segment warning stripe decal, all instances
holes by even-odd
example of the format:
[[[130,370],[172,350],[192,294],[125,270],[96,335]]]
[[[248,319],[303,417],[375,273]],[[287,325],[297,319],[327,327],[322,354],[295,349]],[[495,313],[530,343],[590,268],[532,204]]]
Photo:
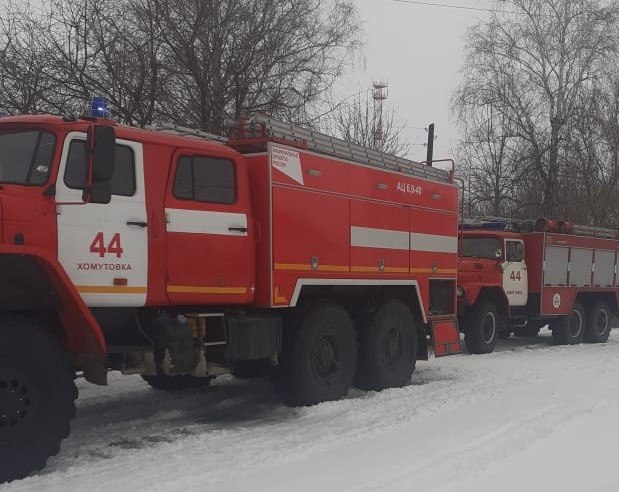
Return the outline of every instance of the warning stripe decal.
[[[358,247],[376,248],[397,250],[448,253],[457,253],[457,237],[455,236],[430,234],[383,229],[351,226],[351,246]]]

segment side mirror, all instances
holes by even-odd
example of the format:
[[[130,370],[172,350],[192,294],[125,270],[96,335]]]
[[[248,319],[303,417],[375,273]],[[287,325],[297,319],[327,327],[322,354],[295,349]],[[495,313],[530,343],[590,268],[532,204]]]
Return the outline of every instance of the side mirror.
[[[95,125],[93,135],[91,142],[92,170],[93,192],[95,183],[108,182],[113,178],[115,163],[115,154],[116,150],[115,133],[114,128],[110,126],[100,125]]]
[[[89,196],[84,196],[84,201],[89,198],[90,203],[105,204],[110,203],[112,195],[111,188],[111,183],[108,179],[108,181],[93,182],[90,188],[89,192]]]
[[[111,181],[114,172],[116,147],[115,132],[113,127],[102,125],[94,125],[92,133],[89,136],[91,174],[92,178],[88,188],[84,193],[84,201],[92,203],[106,204],[111,201]]]
[[[498,250],[495,250],[495,256],[497,259],[501,259],[502,255],[502,253],[500,249],[496,249]]]

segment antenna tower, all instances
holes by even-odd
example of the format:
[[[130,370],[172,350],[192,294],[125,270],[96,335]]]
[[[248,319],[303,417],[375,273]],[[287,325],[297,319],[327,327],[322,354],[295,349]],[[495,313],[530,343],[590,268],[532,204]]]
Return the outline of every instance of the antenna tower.
[[[374,126],[373,131],[374,149],[379,150],[383,148],[384,139],[383,124],[383,106],[384,102],[388,97],[388,83],[383,81],[374,81],[372,92],[374,103]]]

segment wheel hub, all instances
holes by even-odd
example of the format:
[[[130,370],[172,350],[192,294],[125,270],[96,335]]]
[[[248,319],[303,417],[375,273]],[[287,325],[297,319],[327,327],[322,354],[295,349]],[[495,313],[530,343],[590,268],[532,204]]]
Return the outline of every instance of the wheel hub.
[[[569,322],[569,330],[571,338],[577,338],[580,333],[582,329],[582,317],[578,311],[572,311],[569,317],[568,324]]]
[[[331,337],[325,336],[318,341],[315,347],[313,357],[313,364],[315,372],[323,381],[328,383],[333,381],[340,365],[339,362],[339,352],[336,341]]]
[[[0,367],[0,431],[5,431],[17,428],[27,419],[31,412],[32,403],[29,385],[24,375],[13,369],[5,369]]]
[[[608,313],[604,310],[600,310],[596,325],[597,325],[597,333],[600,335],[604,334],[607,328],[608,322],[609,324]]]
[[[386,366],[393,365],[399,359],[401,352],[400,333],[398,329],[394,328],[394,329],[389,330],[385,338],[383,350],[383,360]]]
[[[495,336],[496,330],[496,320],[493,312],[488,312],[488,313],[484,321],[483,328],[483,334],[485,343],[490,343]]]

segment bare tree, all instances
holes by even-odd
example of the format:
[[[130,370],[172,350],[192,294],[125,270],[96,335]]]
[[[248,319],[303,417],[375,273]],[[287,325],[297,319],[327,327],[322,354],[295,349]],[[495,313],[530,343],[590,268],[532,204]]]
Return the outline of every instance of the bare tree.
[[[28,6],[22,7],[13,3],[4,4],[0,17],[0,111],[12,114],[26,114],[48,110],[44,95],[54,89],[54,82],[47,76],[53,64],[47,49],[39,43],[40,30],[35,11]]]
[[[166,46],[163,64],[166,68],[164,116],[179,123],[197,126],[208,131],[219,131],[225,117],[236,117],[245,112],[260,111],[276,116],[290,117],[302,114],[332,87],[334,82],[342,73],[351,55],[359,46],[359,24],[353,4],[347,0],[153,0],[156,7],[160,36]]]
[[[53,81],[54,89],[44,93],[47,104],[58,112],[73,108],[77,101],[84,103],[93,95],[102,95],[108,98],[116,118],[123,122],[143,126],[153,120],[161,90],[160,73],[160,42],[156,35],[154,15],[142,16],[142,10],[148,0],[115,1],[111,0],[51,0],[38,23],[38,46],[47,48],[48,56],[54,62],[47,76]]]
[[[605,75],[597,80],[593,89],[581,99],[581,112],[568,139],[570,168],[571,174],[569,181],[571,186],[565,193],[573,202],[578,200],[582,205],[579,209],[581,218],[596,225],[601,225],[619,222],[619,201],[617,197],[619,193],[619,62],[605,68]]]
[[[219,132],[226,117],[235,117],[244,112],[264,111],[277,116],[302,116],[310,112],[342,73],[360,44],[360,29],[356,11],[350,0],[51,0],[35,10],[20,3],[12,4],[0,21],[0,79],[13,99],[4,103],[7,110],[17,112],[48,110],[59,113],[75,107],[76,100],[84,104],[93,94],[109,98],[113,116],[123,122],[143,126],[162,119]]]
[[[404,135],[406,124],[399,120],[395,107],[387,103],[383,109],[382,136],[378,144],[375,138],[375,132],[377,124],[373,103],[368,91],[363,94],[358,94],[333,106],[321,120],[321,125],[324,130],[345,140],[368,148],[398,155],[406,155],[411,148]]]
[[[460,115],[460,119],[466,123],[466,139],[460,143],[457,154],[460,172],[466,183],[467,211],[469,215],[480,214],[487,214],[495,216],[514,216],[516,206],[515,191],[521,187],[521,182],[526,172],[524,161],[523,147],[519,139],[515,138],[508,121],[504,116],[496,112],[490,106],[465,115]]]
[[[490,21],[481,23],[470,31],[467,41],[467,58],[463,71],[464,79],[453,101],[460,113],[490,107],[508,121],[515,137],[526,144],[532,178],[542,184],[539,213],[553,215],[559,211],[559,182],[567,135],[579,113],[579,97],[590,89],[594,81],[600,76],[603,62],[617,53],[617,40],[614,34],[619,14],[619,4],[604,5],[595,0],[512,0],[511,7],[516,14],[495,13]],[[540,188],[536,184],[529,189]]]

